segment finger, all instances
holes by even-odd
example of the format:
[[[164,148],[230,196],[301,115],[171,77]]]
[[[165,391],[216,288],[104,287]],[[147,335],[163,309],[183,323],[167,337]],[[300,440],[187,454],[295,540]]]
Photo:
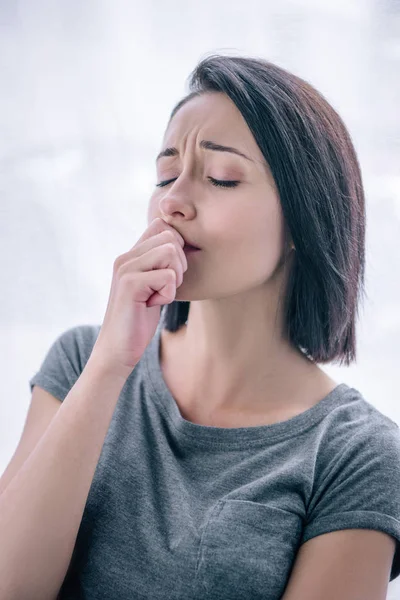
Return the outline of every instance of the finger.
[[[154,235],[168,229],[172,231],[177,238],[182,248],[184,246],[185,242],[183,238],[176,229],[171,226],[162,219],[160,217],[156,217],[150,224],[136,243],[140,243],[145,240]]]
[[[173,269],[176,274],[177,288],[183,283],[183,266],[179,256],[176,251],[176,244],[169,242],[164,246],[157,246],[139,256],[136,256],[125,262],[119,269],[119,279],[125,275],[129,275],[133,272],[151,272],[154,270]]]
[[[138,244],[135,246],[134,251],[130,251],[130,254],[134,254],[138,256],[143,254],[147,252],[153,248],[168,243],[173,243],[177,250],[178,254],[181,259],[182,265],[185,272],[188,267],[187,258],[183,249],[176,237],[170,230],[164,230],[159,233],[142,242],[140,245]]]

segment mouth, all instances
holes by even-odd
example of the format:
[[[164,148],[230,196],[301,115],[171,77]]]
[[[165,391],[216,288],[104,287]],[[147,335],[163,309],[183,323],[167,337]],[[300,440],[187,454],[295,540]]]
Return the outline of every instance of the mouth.
[[[200,249],[189,244],[185,243],[183,249],[185,253],[185,254],[190,253],[192,253],[200,251]]]

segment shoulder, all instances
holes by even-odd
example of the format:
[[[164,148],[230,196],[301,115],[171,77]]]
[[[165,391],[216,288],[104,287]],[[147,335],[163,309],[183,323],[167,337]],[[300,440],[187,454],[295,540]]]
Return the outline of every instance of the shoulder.
[[[325,416],[321,424],[320,440],[322,449],[323,445],[330,447],[332,444],[342,449],[344,444],[348,443],[352,445],[385,438],[397,440],[400,431],[398,424],[375,405],[362,393],[355,388],[346,386],[343,391],[340,400]]]
[[[57,339],[62,339],[64,343],[75,339],[84,343],[87,343],[90,339],[94,343],[97,338],[98,334],[100,330],[101,326],[97,324],[82,324],[80,325],[76,325],[65,330],[59,335]]]
[[[63,331],[54,339],[47,351],[46,355],[42,364],[42,368],[50,375],[50,372],[65,372],[73,382],[82,372],[90,356],[99,333],[101,326],[97,325],[82,324],[74,326]]]
[[[400,484],[400,430],[398,424],[374,405],[357,389],[349,387],[345,391],[341,401],[325,418],[321,424],[318,440],[318,450],[316,460],[316,471],[323,479],[328,473],[335,474],[339,479],[343,479],[343,485],[354,482],[352,475],[358,474],[363,475],[357,483],[369,486],[374,478],[378,486],[387,473],[396,471],[396,481]]]
[[[348,388],[339,404],[321,421],[317,441],[312,488],[307,507],[307,513],[302,539],[303,543],[324,533],[348,529],[368,529],[377,530],[392,536],[400,544],[400,429],[396,423],[376,407],[366,400],[358,390]],[[391,578],[396,577],[400,572],[400,554],[396,553]]]
[[[351,510],[360,511],[370,511],[370,515],[376,519],[380,513],[391,515],[396,521],[396,527],[400,532],[400,429],[396,423],[371,403],[356,389],[348,388],[339,404],[321,421],[315,456],[313,491],[308,508],[310,516],[315,510],[320,515],[327,517],[336,511],[340,513]],[[347,518],[349,514],[342,517]]]
[[[66,330],[59,335],[54,343],[59,344],[68,357],[79,359],[83,369],[92,351],[101,327],[100,325],[83,324],[74,326]]]
[[[42,361],[39,369],[29,381],[31,392],[33,391],[33,386],[37,384],[56,397],[63,400],[82,372],[89,358],[100,330],[101,326],[84,324],[75,326],[65,330],[53,339]]]

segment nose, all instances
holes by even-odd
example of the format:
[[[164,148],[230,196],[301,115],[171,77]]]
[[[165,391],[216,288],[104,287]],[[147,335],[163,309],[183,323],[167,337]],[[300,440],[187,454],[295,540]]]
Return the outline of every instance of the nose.
[[[166,220],[169,218],[180,218],[192,219],[195,213],[195,208],[193,202],[190,198],[188,191],[184,192],[183,190],[179,191],[173,190],[167,193],[159,200],[158,207],[160,212]]]

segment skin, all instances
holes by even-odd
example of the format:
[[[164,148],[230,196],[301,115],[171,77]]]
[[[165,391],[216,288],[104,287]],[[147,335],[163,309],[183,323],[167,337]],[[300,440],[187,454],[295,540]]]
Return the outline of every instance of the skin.
[[[284,247],[284,221],[278,193],[271,172],[245,120],[233,102],[225,94],[213,92],[192,99],[178,111],[170,123],[163,138],[162,149],[173,146],[179,150],[179,156],[163,157],[156,162],[157,182],[170,181],[163,187],[155,187],[148,206],[148,224],[158,216],[200,248],[200,252],[187,256],[188,268],[184,275],[182,285],[177,288],[176,300],[191,301],[188,323],[177,332],[161,331],[161,360],[165,378],[185,418],[207,424],[246,422],[261,423],[269,415],[290,417],[315,404],[338,384],[282,337],[282,315],[279,293],[284,294],[287,273],[282,266],[285,252],[290,265],[295,249]],[[251,161],[231,153],[201,149],[199,145],[201,140],[208,140],[238,149],[247,155]],[[235,188],[215,187],[208,177],[219,180],[240,181]]]

